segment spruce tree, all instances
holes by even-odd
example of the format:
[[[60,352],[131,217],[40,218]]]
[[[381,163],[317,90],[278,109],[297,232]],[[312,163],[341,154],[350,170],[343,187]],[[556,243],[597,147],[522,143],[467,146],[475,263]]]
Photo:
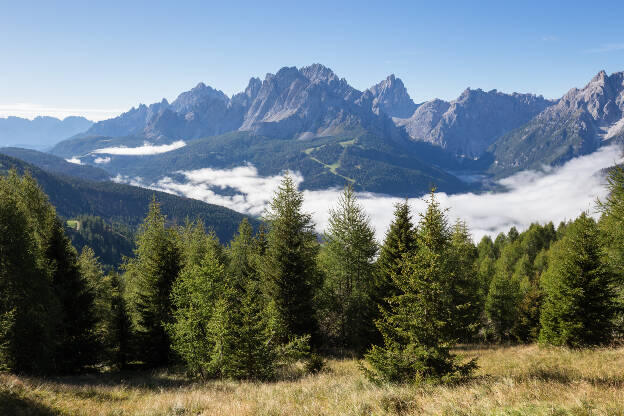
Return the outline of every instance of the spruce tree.
[[[453,295],[454,282],[460,271],[457,270],[458,264],[453,258],[452,233],[443,210],[439,206],[432,192],[426,211],[421,217],[418,227],[416,251],[405,258],[400,274],[394,277],[393,281],[400,294],[390,299],[388,308],[383,311],[383,318],[375,322],[384,338],[384,347],[374,346],[366,356],[369,367],[367,374],[372,380],[395,382],[447,381],[468,375],[476,366],[474,361],[461,364],[456,356],[450,352],[456,340],[456,335],[453,320],[457,318],[457,311],[462,305],[455,304],[456,299]]]
[[[325,276],[322,289],[322,308],[319,314],[323,317],[322,330],[334,346],[343,351],[362,352],[369,347],[374,330],[373,319],[376,306],[374,299],[374,259],[377,252],[377,245],[370,221],[359,204],[351,186],[347,186],[339,199],[337,208],[329,210],[330,215],[328,228],[324,235],[324,247],[319,260]]]
[[[544,302],[540,320],[541,324],[540,343],[575,347],[580,347],[605,344],[611,340],[613,335],[613,320],[615,312],[615,294],[614,289],[615,275],[604,258],[597,225],[594,220],[583,213],[579,218],[569,225],[563,238],[553,246],[548,267],[542,278],[542,286],[544,293]]]
[[[416,247],[416,236],[408,202],[404,201],[396,204],[395,207],[393,220],[385,236],[384,242],[380,249],[379,257],[376,264],[377,268],[375,287],[375,299],[378,304],[384,303],[386,298],[397,295],[396,288],[391,277],[400,274],[400,267],[403,256],[414,251]]]
[[[160,210],[160,205],[154,200],[150,205],[148,214],[138,233],[136,242],[135,257],[127,261],[124,266],[125,270],[124,280],[128,290],[128,303],[130,304],[133,326],[137,334],[137,351],[140,359],[153,366],[164,365],[170,361],[170,341],[165,329],[166,325],[172,321],[172,312],[170,295],[172,286],[180,271],[182,261],[176,234],[173,230],[166,227],[166,221]]]
[[[313,295],[319,283],[319,274],[316,267],[316,258],[319,246],[310,214],[302,212],[303,194],[297,190],[291,175],[286,175],[280,184],[269,206],[264,218],[269,228],[265,252],[262,263],[261,273],[267,297],[272,301],[287,329],[288,336],[303,336],[310,333],[315,337],[318,331],[313,306]]]
[[[231,274],[226,271],[213,250],[207,250],[200,263],[185,266],[172,291],[172,301],[174,305],[174,322],[168,326],[174,349],[184,361],[192,374],[197,374],[203,378],[222,378],[268,380],[273,379],[285,358],[283,351],[290,349],[279,342],[286,332],[277,310],[263,296],[254,260],[258,254],[256,241],[251,237],[251,226],[243,220],[228,252],[230,258]]]

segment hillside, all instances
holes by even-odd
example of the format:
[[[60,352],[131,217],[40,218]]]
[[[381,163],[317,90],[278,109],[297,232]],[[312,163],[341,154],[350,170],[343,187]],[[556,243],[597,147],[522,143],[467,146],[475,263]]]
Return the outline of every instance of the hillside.
[[[105,181],[110,179],[110,174],[104,170],[94,166],[88,165],[80,165],[75,163],[71,163],[62,158],[46,153],[30,149],[26,149],[14,147],[5,147],[0,149],[0,153],[9,156],[19,159],[49,172],[59,174],[75,177],[87,180],[100,181]]]
[[[154,198],[160,202],[162,211],[171,223],[183,224],[186,218],[203,220],[206,226],[213,229],[221,241],[230,241],[244,215],[226,208],[191,199],[137,187],[109,182],[94,182],[50,173],[18,159],[0,154],[0,172],[5,172],[14,167],[21,173],[28,171],[37,181],[47,195],[61,217],[68,219],[83,215],[98,216],[110,224],[121,223],[133,228],[141,223],[147,213],[149,203]],[[252,224],[257,224],[257,220],[251,218]]]

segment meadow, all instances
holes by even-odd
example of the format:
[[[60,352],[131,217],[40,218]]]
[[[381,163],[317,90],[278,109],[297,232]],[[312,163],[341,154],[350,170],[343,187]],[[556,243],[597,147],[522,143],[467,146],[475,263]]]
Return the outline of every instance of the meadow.
[[[25,377],[16,375],[0,375],[0,415],[7,415],[534,415],[624,415],[624,347],[577,350],[524,345],[520,346],[465,346],[455,351],[467,358],[478,357],[479,369],[471,380],[457,385],[431,385],[417,386],[372,384],[363,376],[356,359],[328,360],[326,369],[318,374],[287,378],[273,383],[219,380],[207,381],[189,380],[183,373],[172,370],[145,372],[102,373],[52,378]]]

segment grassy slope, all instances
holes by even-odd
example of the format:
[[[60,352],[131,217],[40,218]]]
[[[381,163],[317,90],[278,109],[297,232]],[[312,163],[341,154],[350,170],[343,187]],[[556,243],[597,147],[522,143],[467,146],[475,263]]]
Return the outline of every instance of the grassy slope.
[[[546,414],[555,415],[624,414],[624,348],[575,351],[560,349],[541,349],[536,346],[515,346],[517,347],[472,348],[462,352],[467,356],[477,356],[481,366],[475,379],[462,385],[417,387],[372,385],[359,373],[357,361],[331,361],[328,371],[296,380],[262,384],[249,382],[213,381],[202,383],[188,381],[179,374],[168,373],[78,376],[48,380],[0,374],[0,414],[19,414],[16,409],[27,409],[23,414],[60,415],[315,415],[437,415],[442,414],[473,415],[501,414],[518,415]]]

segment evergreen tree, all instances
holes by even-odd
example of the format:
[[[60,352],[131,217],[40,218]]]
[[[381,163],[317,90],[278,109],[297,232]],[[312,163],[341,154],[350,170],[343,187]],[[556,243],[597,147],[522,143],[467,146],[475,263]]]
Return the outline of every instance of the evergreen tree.
[[[618,282],[617,286],[619,309],[617,324],[617,328],[620,337],[624,337],[624,168],[621,166],[616,166],[610,170],[607,178],[609,194],[604,201],[598,201],[599,209],[602,214],[599,224],[608,260],[612,270],[618,274]]]
[[[416,239],[415,230],[408,203],[405,201],[395,205],[394,216],[381,247],[379,257],[377,261],[376,286],[376,294],[375,299],[378,304],[384,303],[386,298],[397,295],[396,288],[391,277],[400,274],[401,261],[407,253],[412,253],[416,248]]]
[[[432,192],[426,211],[421,217],[418,227],[418,242],[416,251],[405,258],[400,275],[395,276],[393,280],[400,294],[389,299],[389,307],[383,311],[383,318],[375,322],[384,338],[384,347],[374,346],[366,356],[370,368],[366,371],[373,380],[396,382],[447,381],[468,375],[476,366],[474,360],[461,365],[450,350],[455,342],[456,329],[452,321],[458,317],[456,311],[463,306],[454,304],[453,288],[459,272],[457,261],[453,258],[452,233],[443,210],[441,210]]]
[[[512,329],[516,322],[518,315],[518,306],[521,299],[520,283],[514,275],[514,267],[520,256],[519,245],[514,241],[507,239],[508,243],[502,247],[501,253],[495,265],[495,272],[492,278],[485,304],[485,312],[490,324],[493,335],[497,341],[501,341],[510,339]]]
[[[483,306],[479,293],[480,289],[480,283],[477,268],[478,251],[472,240],[466,223],[462,221],[457,221],[452,230],[451,240],[450,259],[455,262],[453,269],[455,274],[452,283],[451,295],[453,296],[452,304],[455,309],[452,324],[455,328],[455,337],[461,341],[471,341],[478,332],[481,313]]]
[[[9,370],[19,372],[42,373],[49,372],[53,367],[55,344],[55,330],[60,319],[60,311],[47,273],[42,268],[42,255],[37,244],[26,201],[19,197],[22,181],[13,170],[7,178],[0,176],[0,370]]]
[[[124,266],[125,270],[124,280],[128,290],[128,301],[132,311],[131,316],[134,328],[137,334],[138,349],[141,359],[149,365],[163,365],[168,363],[170,359],[170,341],[165,329],[166,325],[172,321],[172,312],[170,295],[172,286],[180,271],[182,259],[175,232],[167,228],[165,218],[161,213],[159,204],[154,200],[150,205],[148,214],[137,235],[137,245],[134,258],[128,260]]]
[[[95,296],[94,314],[97,322],[96,329],[97,340],[102,353],[101,360],[121,368],[125,366],[130,356],[129,346],[130,332],[130,323],[119,276],[115,271],[111,271],[108,275],[104,275],[102,268],[91,247],[85,246],[77,261],[81,272]]]
[[[347,186],[339,199],[337,209],[330,209],[329,225],[324,237],[325,245],[320,258],[320,263],[325,275],[322,291],[322,309],[319,314],[323,317],[322,328],[324,333],[336,347],[342,350],[361,352],[369,346],[374,329],[373,324],[373,317],[376,306],[374,299],[374,258],[377,252],[377,244],[374,237],[374,231],[369,222],[368,218],[359,204],[351,186]]]
[[[294,336],[303,336],[307,334],[317,335],[317,327],[313,306],[313,294],[318,286],[319,276],[316,266],[316,258],[319,246],[310,215],[302,212],[303,194],[298,191],[291,176],[285,175],[265,215],[265,220],[269,227],[265,253],[263,257],[261,272],[264,287],[268,298],[272,301],[287,329],[287,334]]]
[[[613,338],[613,320],[615,311],[614,274],[605,262],[599,237],[599,230],[594,220],[583,213],[580,217],[568,226],[565,236],[553,247],[549,265],[542,279],[542,285],[545,297],[541,315],[541,323],[540,342],[550,344],[577,347],[605,344]]]
[[[78,371],[87,365],[94,364],[98,353],[95,331],[94,302],[94,295],[79,270],[77,262],[77,254],[64,232],[64,228],[54,209],[41,189],[33,178],[27,175],[21,178],[13,172],[7,179],[9,185],[13,190],[15,198],[19,199],[29,222],[32,237],[37,245],[37,264],[49,280],[53,293],[52,297],[58,306],[55,326],[53,327],[54,343],[52,365],[55,370],[61,372],[69,372]]]
[[[119,368],[123,369],[131,358],[131,338],[132,334],[131,329],[131,322],[124,294],[123,283],[116,271],[112,271],[107,277],[110,287],[110,308],[107,345],[109,347],[108,356],[109,362]]]
[[[258,274],[253,266],[257,246],[251,235],[251,227],[244,220],[228,251],[231,266],[236,264],[245,266],[233,270],[228,275],[213,250],[207,250],[200,264],[186,265],[172,290],[172,301],[174,305],[174,322],[168,326],[174,349],[186,363],[191,372],[205,378],[220,377],[224,378],[269,380],[274,378],[278,368],[285,358],[283,350],[293,350],[279,343],[286,330],[275,307],[262,296]],[[305,345],[306,340],[297,340]]]

